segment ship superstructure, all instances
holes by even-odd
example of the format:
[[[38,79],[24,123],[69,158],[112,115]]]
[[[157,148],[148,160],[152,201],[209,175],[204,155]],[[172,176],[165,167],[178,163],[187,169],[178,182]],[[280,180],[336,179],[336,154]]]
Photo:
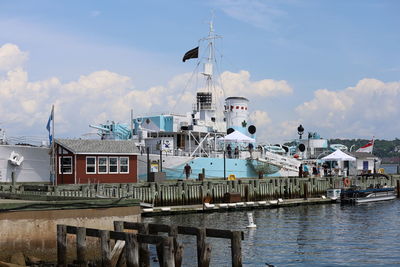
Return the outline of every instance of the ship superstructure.
[[[167,113],[163,114],[139,116],[132,119],[130,129],[128,124],[109,123],[91,127],[96,128],[102,139],[133,139],[142,154],[138,161],[138,168],[139,178],[145,179],[147,172],[147,150],[152,164],[152,170],[165,172],[167,177],[173,179],[179,179],[183,177],[183,168],[187,163],[191,166],[193,178],[205,168],[207,177],[216,177],[220,178],[232,175],[239,178],[244,177],[258,177],[263,175],[274,176],[296,176],[300,162],[290,157],[269,152],[262,146],[256,143],[256,127],[249,122],[249,100],[241,96],[233,96],[225,98],[224,106],[220,104],[219,94],[216,92],[216,88],[223,88],[215,85],[213,72],[215,59],[214,50],[215,40],[222,37],[214,33],[213,23],[211,22],[208,36],[199,41],[207,41],[207,53],[204,64],[204,69],[201,74],[205,80],[205,86],[196,93],[196,98],[191,112],[184,114]],[[197,57],[197,47],[185,54],[184,60]],[[237,132],[241,133],[233,138],[225,138]]]

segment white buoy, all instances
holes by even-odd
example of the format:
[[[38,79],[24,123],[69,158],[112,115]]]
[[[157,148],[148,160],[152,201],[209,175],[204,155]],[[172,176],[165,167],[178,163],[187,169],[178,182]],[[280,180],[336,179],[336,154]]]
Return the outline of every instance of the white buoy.
[[[248,228],[255,228],[256,226],[254,223],[253,214],[251,213],[247,213],[248,220],[249,224],[247,227]]]

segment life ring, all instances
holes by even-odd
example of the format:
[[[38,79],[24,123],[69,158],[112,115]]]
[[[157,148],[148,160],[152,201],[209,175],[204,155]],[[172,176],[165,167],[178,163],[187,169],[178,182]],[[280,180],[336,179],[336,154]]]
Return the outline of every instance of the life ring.
[[[348,178],[344,178],[343,181],[343,183],[345,187],[349,187],[350,185],[350,179]]]

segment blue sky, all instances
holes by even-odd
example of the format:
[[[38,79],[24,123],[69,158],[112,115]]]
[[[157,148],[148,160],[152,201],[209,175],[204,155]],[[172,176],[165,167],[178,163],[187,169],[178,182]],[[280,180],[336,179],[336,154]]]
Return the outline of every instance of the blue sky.
[[[0,127],[5,128],[10,135],[45,135],[45,126],[51,104],[56,103],[56,129],[59,136],[78,136],[91,130],[86,125],[110,119],[127,122],[130,108],[137,114],[160,111],[177,106],[176,98],[195,65],[194,59],[182,64],[182,56],[188,50],[196,46],[199,39],[207,34],[212,9],[216,32],[224,37],[217,48],[222,54],[222,77],[232,87],[224,89],[231,93],[248,97],[251,102],[252,118],[259,128],[259,139],[272,142],[285,141],[296,136],[296,126],[300,123],[309,131],[318,131],[325,137],[370,138],[374,136],[388,139],[399,137],[400,63],[399,45],[400,41],[400,1],[302,1],[298,0],[266,1],[256,0],[176,1],[12,1],[2,0],[0,4],[0,71]],[[189,111],[191,106],[179,105],[183,108],[179,112]],[[182,99],[189,100],[194,92],[189,92]]]

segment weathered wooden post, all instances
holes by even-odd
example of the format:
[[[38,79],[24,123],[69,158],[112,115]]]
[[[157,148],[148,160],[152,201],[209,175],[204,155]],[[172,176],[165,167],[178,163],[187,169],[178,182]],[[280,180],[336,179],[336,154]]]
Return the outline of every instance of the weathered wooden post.
[[[397,180],[397,197],[400,198],[400,180]]]
[[[66,225],[57,225],[57,252],[58,266],[66,267],[67,265],[67,229]]]
[[[76,243],[77,257],[78,265],[81,267],[85,267],[89,264],[87,264],[86,255],[86,228],[82,227],[78,227],[77,229],[76,236]]]
[[[129,267],[142,267],[139,263],[139,247],[137,239],[137,236],[131,233],[125,233],[125,248],[126,266]]]
[[[198,266],[201,267],[208,267],[209,265],[210,259],[211,253],[210,255],[211,249],[210,245],[205,243],[206,235],[206,229],[204,228],[197,228],[196,238],[197,242],[197,252]]]
[[[111,262],[112,266],[122,266],[126,264],[126,256],[127,258],[126,251],[126,242],[124,241],[118,240],[116,242],[112,252],[111,253]],[[114,231],[119,232],[124,232],[124,223],[121,221],[114,221]]]
[[[111,259],[110,240],[110,232],[106,230],[101,230],[99,231],[100,235],[101,254],[101,258],[102,266],[104,267],[111,266]]]
[[[202,266],[200,267],[209,267],[210,263],[211,255],[211,245],[208,243],[205,244],[203,255],[202,258]]]
[[[150,267],[150,255],[148,247],[148,244],[144,243],[140,243],[139,246],[139,262],[141,267]],[[149,233],[149,228],[147,223],[143,223],[139,225],[138,232],[139,234],[148,235]]]
[[[307,200],[308,198],[308,185],[306,181],[304,184],[303,182],[304,196],[304,200]]]
[[[249,185],[245,185],[244,187],[245,201],[249,202],[250,201],[249,190]]]
[[[240,231],[232,231],[231,244],[231,248],[232,266],[235,267],[242,267],[242,255],[241,248],[242,232]]]
[[[178,233],[178,229],[177,225],[171,225],[170,228],[170,230],[168,234],[171,237],[173,237],[174,252],[175,258],[175,267],[180,267],[182,263],[183,250],[183,246],[178,243],[177,240]]]
[[[163,246],[163,259],[162,264],[163,262],[163,267],[175,267],[174,247],[173,241],[173,237],[168,237],[162,242]]]

